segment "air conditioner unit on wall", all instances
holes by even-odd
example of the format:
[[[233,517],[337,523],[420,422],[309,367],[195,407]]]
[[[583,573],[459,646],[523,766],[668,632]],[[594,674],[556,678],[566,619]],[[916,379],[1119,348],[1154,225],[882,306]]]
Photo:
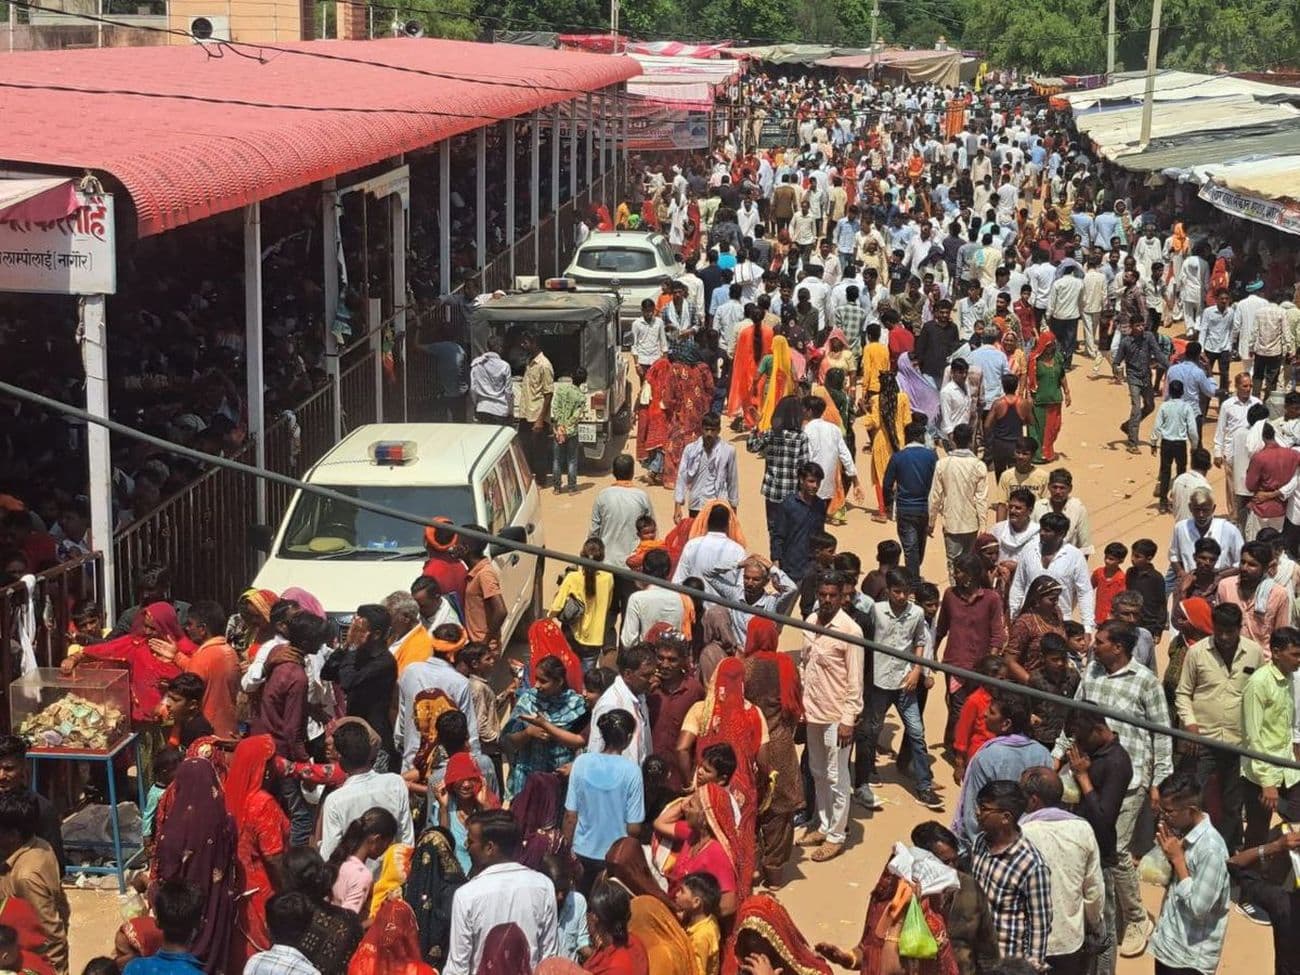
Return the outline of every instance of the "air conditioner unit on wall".
[[[209,43],[219,41],[231,41],[229,19],[228,15],[215,15],[197,15],[190,18],[188,27],[188,31],[196,43]]]

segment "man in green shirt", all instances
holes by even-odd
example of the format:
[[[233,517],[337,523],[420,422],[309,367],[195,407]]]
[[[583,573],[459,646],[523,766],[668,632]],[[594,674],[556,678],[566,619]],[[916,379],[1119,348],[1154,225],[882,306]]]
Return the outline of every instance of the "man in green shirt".
[[[554,385],[550,405],[550,420],[555,443],[553,455],[553,470],[554,490],[557,495],[564,493],[561,481],[563,473],[567,470],[568,492],[576,492],[579,445],[577,437],[577,422],[586,405],[586,395],[582,388],[587,378],[586,370],[581,367],[576,367],[571,378],[562,376]]]
[[[1294,675],[1300,664],[1300,629],[1284,627],[1273,632],[1270,644],[1272,659],[1247,680],[1242,702],[1244,726],[1243,744],[1246,748],[1289,761],[1300,752],[1295,718]],[[1276,812],[1289,821],[1300,819],[1300,771],[1253,759],[1244,759],[1242,765],[1246,812],[1245,846],[1257,846],[1265,841],[1272,816]]]

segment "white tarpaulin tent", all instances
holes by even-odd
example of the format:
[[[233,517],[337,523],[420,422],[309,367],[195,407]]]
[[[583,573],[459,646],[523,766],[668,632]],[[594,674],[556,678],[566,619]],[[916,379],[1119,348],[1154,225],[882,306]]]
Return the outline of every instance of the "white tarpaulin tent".
[[[1159,101],[1217,98],[1232,96],[1244,96],[1261,99],[1280,97],[1300,100],[1300,89],[1257,82],[1238,78],[1169,70],[1156,73],[1154,100]],[[1085,111],[1105,102],[1142,100],[1145,92],[1145,76],[1140,74],[1101,88],[1062,94],[1076,114]]]
[[[1300,117],[1300,110],[1290,105],[1262,104],[1249,95],[1241,95],[1176,103],[1162,102],[1152,107],[1151,138],[1178,135],[1207,130],[1227,130],[1266,123],[1285,121]],[[1142,108],[1140,104],[1113,110],[1094,112],[1076,116],[1075,122],[1077,129],[1095,143],[1100,154],[1105,158],[1119,161],[1126,154],[1137,152],[1140,143]]]

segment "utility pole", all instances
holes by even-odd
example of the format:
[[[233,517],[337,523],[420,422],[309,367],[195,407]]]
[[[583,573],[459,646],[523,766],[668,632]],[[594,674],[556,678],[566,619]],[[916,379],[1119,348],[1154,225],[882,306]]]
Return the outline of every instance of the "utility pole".
[[[869,74],[874,83],[874,79],[876,60],[876,48],[878,33],[878,23],[880,15],[879,0],[873,0],[873,7],[871,13],[871,70]]]
[[[611,36],[612,54],[618,54],[619,8],[619,0],[611,0],[610,7]]]
[[[1148,46],[1144,97],[1139,145],[1139,151],[1145,150],[1149,143],[1150,138],[1159,42],[1161,26],[1162,0],[1153,0],[1152,15]]]
[[[1109,0],[1108,5],[1107,38],[1107,53],[1106,72],[1108,81],[1113,81],[1113,76],[1115,72],[1116,52],[1116,0]]]

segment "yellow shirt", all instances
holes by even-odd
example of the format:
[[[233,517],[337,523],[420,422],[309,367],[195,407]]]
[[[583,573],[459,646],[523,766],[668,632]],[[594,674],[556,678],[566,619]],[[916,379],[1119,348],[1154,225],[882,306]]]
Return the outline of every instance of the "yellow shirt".
[[[585,573],[579,569],[567,573],[563,578],[551,606],[551,613],[558,614],[563,607],[568,596],[572,595],[584,605],[585,611],[573,629],[573,639],[588,647],[604,646],[606,625],[612,597],[614,581],[611,573],[603,571],[596,572],[594,597],[589,597],[585,588]]]
[[[865,389],[869,393],[878,393],[880,389],[880,374],[890,369],[890,357],[888,347],[878,342],[866,340],[864,332],[864,342],[862,355],[863,363],[863,377]]]
[[[698,960],[700,975],[720,975],[720,930],[717,922],[712,916],[706,915],[699,920],[689,925],[687,931]]]

